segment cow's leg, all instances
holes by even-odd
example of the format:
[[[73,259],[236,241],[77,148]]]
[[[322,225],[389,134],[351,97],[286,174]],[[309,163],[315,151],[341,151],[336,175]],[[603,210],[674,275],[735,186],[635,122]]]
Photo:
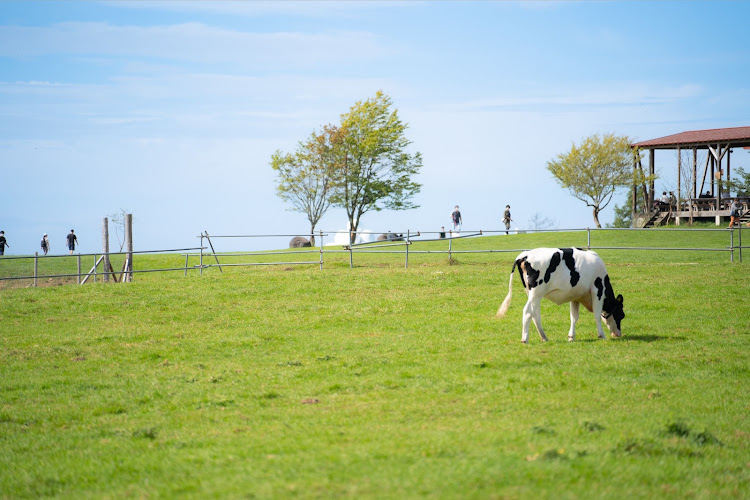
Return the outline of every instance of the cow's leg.
[[[572,342],[575,340],[575,327],[577,322],[579,318],[579,311],[580,303],[574,300],[570,302],[570,315],[571,323],[569,332],[568,336],[568,340]]]
[[[532,320],[540,335],[542,341],[546,342],[548,340],[542,327],[541,320],[541,298],[530,292],[528,302],[524,308],[523,315],[523,329],[522,342],[527,343],[530,328],[529,321]]]
[[[593,312],[595,319],[599,339],[606,339],[604,332],[602,322],[603,298],[598,298],[593,291],[592,293],[592,306]]]
[[[530,296],[523,310],[522,321],[523,326],[522,329],[522,343],[528,343],[530,324],[532,317],[533,308],[532,303],[532,299]]]

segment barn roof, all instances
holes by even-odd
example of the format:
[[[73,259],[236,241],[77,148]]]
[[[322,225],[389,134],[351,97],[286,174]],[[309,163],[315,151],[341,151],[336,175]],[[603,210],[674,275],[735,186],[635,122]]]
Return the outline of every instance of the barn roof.
[[[728,128],[688,131],[659,138],[640,142],[633,144],[634,147],[647,148],[656,148],[696,147],[720,144],[741,147],[746,147],[750,146],[750,126]]]

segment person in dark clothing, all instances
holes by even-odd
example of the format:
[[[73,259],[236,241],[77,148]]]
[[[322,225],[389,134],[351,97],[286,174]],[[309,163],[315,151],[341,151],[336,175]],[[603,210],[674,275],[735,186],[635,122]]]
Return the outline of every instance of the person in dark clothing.
[[[457,204],[454,211],[451,215],[451,219],[453,223],[453,230],[456,232],[460,232],[462,224],[462,217]]]
[[[4,255],[5,247],[6,246],[10,247],[4,235],[4,231],[0,231],[0,255]]]
[[[41,242],[41,247],[43,251],[44,255],[47,255],[50,248],[49,240],[47,234],[48,233],[44,233]]]
[[[506,235],[509,234],[509,230],[511,225],[512,217],[511,219],[510,206],[508,205],[507,204],[504,213],[503,220],[506,230]]]
[[[69,252],[72,255],[75,249],[75,245],[78,241],[73,229],[71,229],[70,233],[66,236]]]

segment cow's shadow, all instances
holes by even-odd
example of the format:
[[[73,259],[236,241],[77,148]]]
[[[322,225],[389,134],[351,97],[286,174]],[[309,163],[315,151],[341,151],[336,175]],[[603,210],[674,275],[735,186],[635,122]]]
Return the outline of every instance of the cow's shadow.
[[[650,334],[636,334],[634,335],[625,335],[617,340],[623,341],[646,342],[648,343],[667,340],[672,341],[678,340],[681,341],[686,339],[679,337],[672,337],[662,336]]]

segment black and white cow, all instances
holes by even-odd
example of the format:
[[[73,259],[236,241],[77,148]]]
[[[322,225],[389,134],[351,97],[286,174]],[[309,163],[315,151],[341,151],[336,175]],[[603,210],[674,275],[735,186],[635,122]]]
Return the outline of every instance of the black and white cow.
[[[579,317],[579,305],[582,304],[595,315],[599,338],[605,338],[601,320],[603,317],[613,337],[621,337],[621,322],[624,317],[622,294],[615,297],[604,263],[596,252],[573,248],[538,248],[520,253],[515,260],[510,276],[509,291],[498,311],[496,317],[504,317],[510,305],[512,293],[513,274],[517,266],[528,298],[523,311],[523,322],[522,341],[527,344],[532,319],[543,341],[547,341],[541,322],[541,299],[546,298],[559,305],[570,301],[570,312],[571,324],[568,336],[569,341],[575,340],[575,325]]]

